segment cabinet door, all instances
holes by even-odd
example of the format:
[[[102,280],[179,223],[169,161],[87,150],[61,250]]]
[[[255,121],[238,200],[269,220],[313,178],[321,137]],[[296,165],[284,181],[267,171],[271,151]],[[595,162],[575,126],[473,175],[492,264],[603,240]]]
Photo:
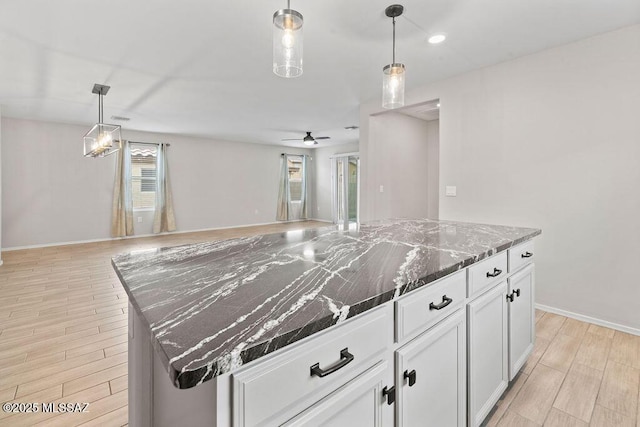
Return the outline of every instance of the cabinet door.
[[[307,427],[320,426],[336,427],[351,426],[363,426],[380,427],[384,426],[382,412],[391,408],[385,408],[386,402],[382,393],[383,385],[387,372],[390,368],[388,361],[383,361],[362,374],[283,425],[288,426],[303,426]]]
[[[534,288],[534,265],[531,264],[509,278],[509,295],[513,295],[513,300],[509,299],[508,305],[509,319],[509,377],[511,381],[524,364],[533,350],[535,337]]]
[[[396,389],[397,393],[396,408],[397,426],[414,426],[431,427],[453,426],[464,427],[466,418],[465,409],[466,394],[465,383],[466,379],[465,318],[464,310],[459,310],[423,334],[411,341],[396,352]]]
[[[507,326],[508,322],[506,296],[507,292],[507,282],[501,282],[489,291],[468,304],[468,327],[469,387],[469,426],[479,426],[497,402],[508,385],[508,357]]]

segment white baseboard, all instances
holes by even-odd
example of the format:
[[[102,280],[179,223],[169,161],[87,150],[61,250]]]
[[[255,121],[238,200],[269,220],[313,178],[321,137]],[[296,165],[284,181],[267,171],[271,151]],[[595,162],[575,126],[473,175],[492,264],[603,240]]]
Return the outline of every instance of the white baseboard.
[[[145,234],[114,238],[105,238],[85,240],[61,242],[42,244],[2,248],[2,252],[7,252],[21,250],[43,248],[57,246],[61,246],[111,241],[141,238],[174,234],[179,234],[212,231],[236,228],[250,227],[270,225],[285,223],[291,223],[309,221],[327,222],[323,220],[309,219],[297,219],[299,220],[281,221],[277,221],[265,223],[261,223],[245,224],[221,227],[177,231],[154,234]],[[2,265],[2,261],[0,261],[0,265]]]
[[[603,320],[557,308],[540,304],[535,304],[535,308],[538,309],[556,314],[582,321],[605,327],[634,335],[640,336],[640,329],[635,328]]]
[[[326,223],[333,224],[333,222],[329,220],[322,219],[316,218],[308,218],[308,220],[313,221],[322,222]]]

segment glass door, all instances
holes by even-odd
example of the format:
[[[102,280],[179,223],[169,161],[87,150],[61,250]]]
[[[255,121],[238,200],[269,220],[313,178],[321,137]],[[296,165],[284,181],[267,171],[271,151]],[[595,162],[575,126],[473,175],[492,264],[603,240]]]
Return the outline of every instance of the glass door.
[[[359,219],[359,156],[357,153],[336,156],[332,158],[332,188],[333,222],[347,228],[352,224],[357,224]]]

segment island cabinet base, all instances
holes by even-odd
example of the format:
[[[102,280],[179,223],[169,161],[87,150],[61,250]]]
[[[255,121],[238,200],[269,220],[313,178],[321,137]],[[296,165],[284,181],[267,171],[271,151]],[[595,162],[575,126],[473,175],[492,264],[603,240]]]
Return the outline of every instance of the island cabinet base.
[[[130,303],[129,310],[129,426],[134,427],[219,427],[359,425],[376,427],[407,426],[480,426],[505,389],[531,353],[535,335],[533,242],[526,242],[478,262],[348,319],[334,318],[337,324],[312,334],[189,389],[178,389],[171,381],[160,352],[156,351],[149,327]]]
[[[128,369],[129,426],[134,427],[190,427],[201,426],[216,427],[220,426],[229,427],[231,422],[230,374],[223,374],[190,389],[178,389],[171,382],[167,371],[152,344],[149,328],[141,320],[134,308],[129,304],[128,316],[129,320]]]

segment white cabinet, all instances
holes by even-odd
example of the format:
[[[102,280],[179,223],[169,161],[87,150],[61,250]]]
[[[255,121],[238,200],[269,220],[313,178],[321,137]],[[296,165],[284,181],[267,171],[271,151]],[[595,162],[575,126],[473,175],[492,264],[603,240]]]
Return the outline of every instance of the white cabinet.
[[[396,385],[397,389],[396,412],[396,426],[420,426],[429,427],[456,426],[461,427],[465,425],[466,398],[465,323],[464,309],[449,317],[396,351]],[[352,425],[368,425],[362,423]]]
[[[469,395],[468,408],[469,426],[479,426],[507,387],[509,381],[507,349],[508,343],[508,322],[506,297],[507,293],[507,282],[503,281],[487,292],[474,300],[467,305],[468,324],[468,363],[469,375],[468,379]]]
[[[535,337],[534,286],[534,264],[529,264],[528,266],[514,274],[508,280],[508,294],[509,332],[509,379],[512,380],[526,361],[533,349]]]
[[[335,427],[352,426],[391,427],[391,422],[383,416],[383,411],[387,410],[385,400],[381,398],[386,374],[390,368],[388,361],[383,361],[367,371],[291,420],[282,425],[289,427],[298,426],[312,427],[319,426]]]
[[[292,426],[336,426],[457,427],[480,426],[532,352],[535,335],[533,242],[525,242],[508,251],[504,251],[426,286],[286,348],[231,374],[232,407],[231,426],[238,427],[281,425]]]
[[[233,389],[233,427],[247,427],[271,425],[279,425],[314,405],[381,361],[389,359],[393,340],[393,307],[388,304],[376,308],[360,316],[349,319],[345,323],[307,338],[282,350],[256,363],[240,369],[232,375]]]

